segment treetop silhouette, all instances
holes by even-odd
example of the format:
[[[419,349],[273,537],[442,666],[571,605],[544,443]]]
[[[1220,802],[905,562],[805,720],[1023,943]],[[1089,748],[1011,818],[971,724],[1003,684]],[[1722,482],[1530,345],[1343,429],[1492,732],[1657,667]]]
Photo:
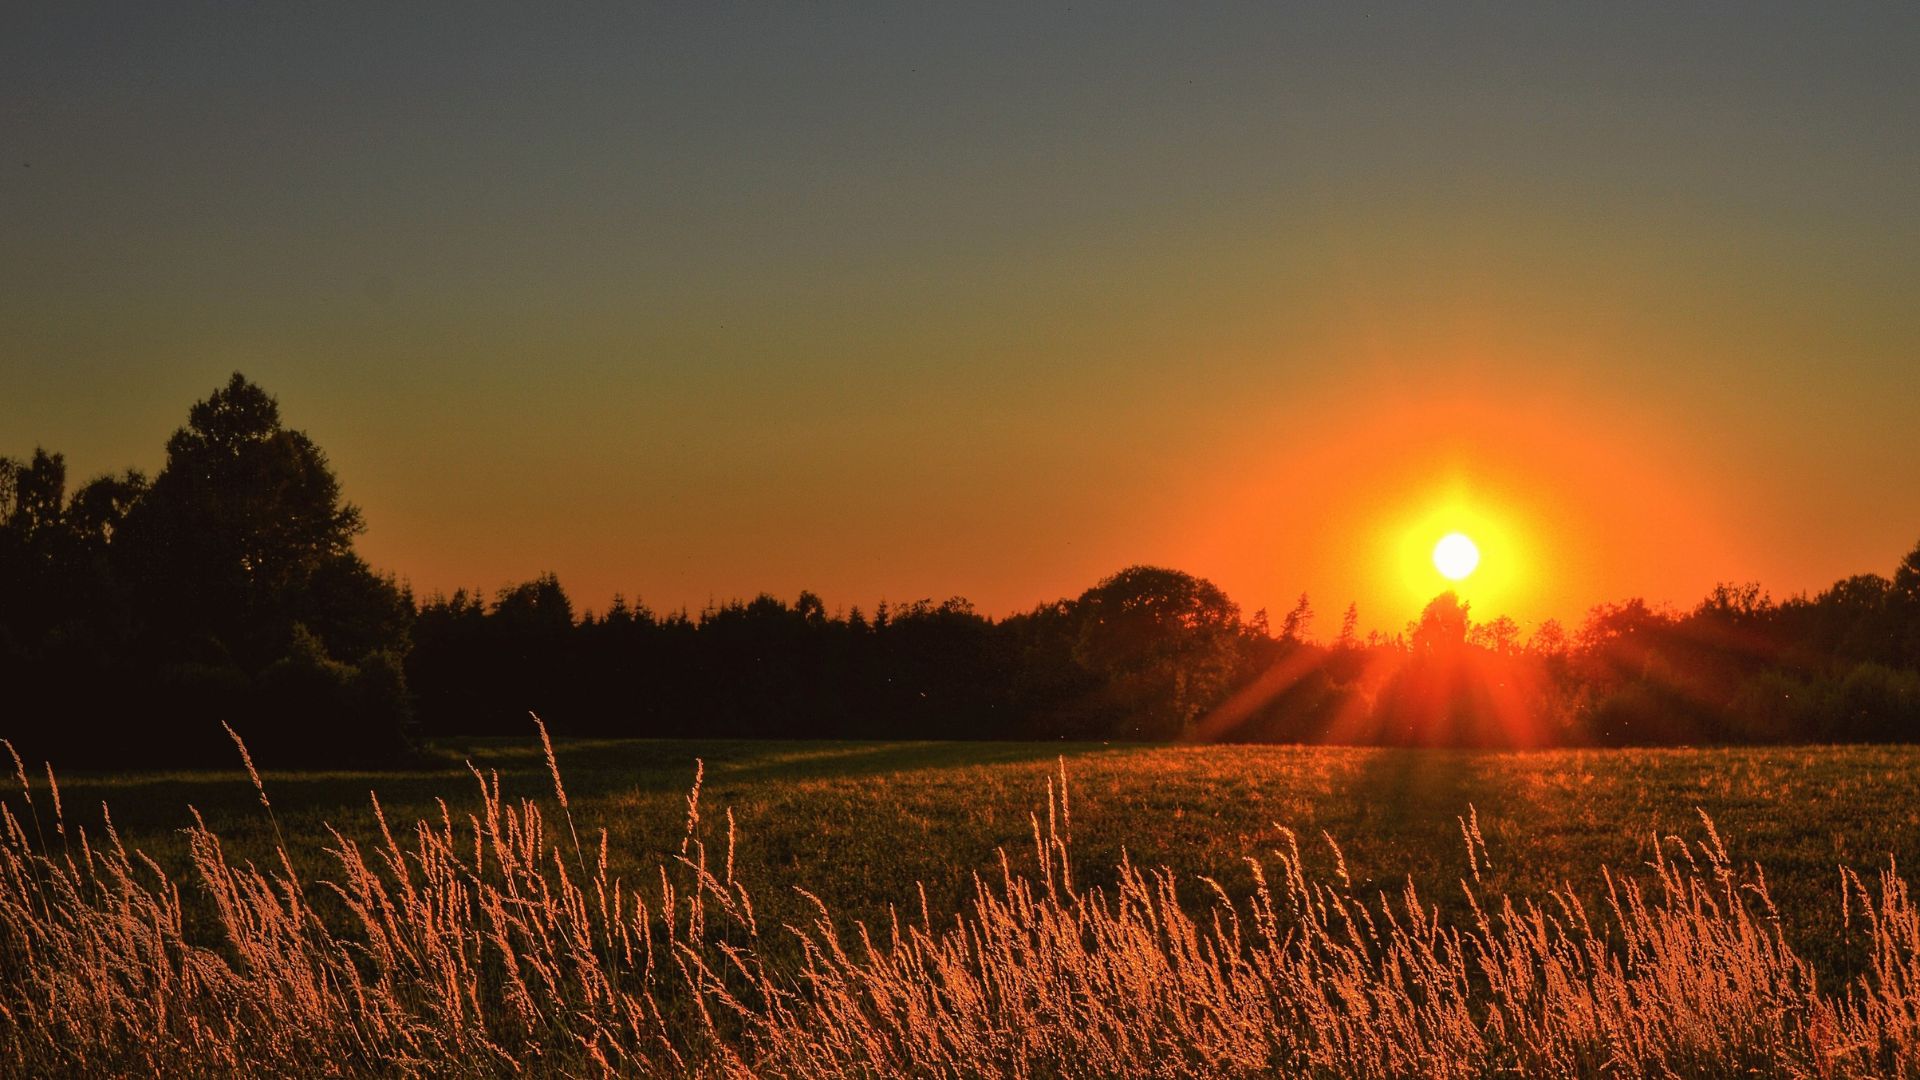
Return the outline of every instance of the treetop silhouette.
[[[269,763],[283,767],[407,755],[410,735],[520,731],[532,709],[566,733],[893,738],[1187,739],[1521,746],[1564,744],[1920,739],[1920,544],[1884,575],[1856,574],[1816,596],[1776,602],[1755,584],[1724,584],[1684,613],[1634,599],[1597,606],[1572,634],[1551,619],[1528,634],[1504,616],[1480,622],[1454,592],[1435,597],[1400,637],[1360,636],[1351,604],[1332,643],[1312,639],[1312,602],[1303,594],[1274,631],[1262,611],[1249,620],[1214,583],[1177,570],[1136,564],[1079,593],[997,621],[957,596],[834,612],[814,593],[726,602],[694,615],[618,599],[605,615],[580,614],[554,574],[485,594],[465,591],[419,603],[352,550],[366,524],[314,439],[286,425],[274,397],[238,373],[189,409],[152,481],[136,471],[97,477],[68,495],[65,458],[42,448],[0,462],[0,677],[15,725],[0,735],[67,761],[228,761],[227,722]]]

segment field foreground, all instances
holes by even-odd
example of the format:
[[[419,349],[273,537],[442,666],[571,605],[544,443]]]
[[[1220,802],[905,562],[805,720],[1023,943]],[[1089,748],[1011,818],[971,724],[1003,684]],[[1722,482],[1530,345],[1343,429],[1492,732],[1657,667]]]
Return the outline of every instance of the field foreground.
[[[1918,753],[1893,748],[1476,754],[1413,751],[930,744],[574,743],[551,759],[532,741],[446,746],[450,769],[394,774],[147,775],[71,777],[56,791],[22,771],[0,822],[0,1072],[31,1074],[667,1075],[1314,1076],[1920,1076],[1920,921],[1895,866],[1916,848]]]

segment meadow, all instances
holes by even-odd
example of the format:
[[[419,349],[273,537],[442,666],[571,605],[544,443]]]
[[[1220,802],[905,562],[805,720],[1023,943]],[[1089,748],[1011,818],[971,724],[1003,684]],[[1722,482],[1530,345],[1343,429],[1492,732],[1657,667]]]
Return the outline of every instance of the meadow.
[[[1920,928],[1890,867],[1920,856],[1920,750],[1906,747],[1670,749],[1516,753],[1346,748],[903,742],[563,741],[549,754],[528,739],[442,742],[413,770],[322,773],[127,773],[60,776],[58,825],[46,778],[25,772],[12,790],[0,950],[34,975],[11,984],[0,1042],[15,1067],[168,1073],[303,1069],[373,1075],[484,1075],[488,1072],[1013,1075],[1487,1075],[1516,1068],[1538,1075],[1912,1075]],[[284,994],[315,1012],[298,1026],[237,1003]],[[89,1007],[71,1001],[90,978],[120,987]],[[103,803],[130,858],[113,871]],[[1078,988],[1051,1006],[1048,988]]]

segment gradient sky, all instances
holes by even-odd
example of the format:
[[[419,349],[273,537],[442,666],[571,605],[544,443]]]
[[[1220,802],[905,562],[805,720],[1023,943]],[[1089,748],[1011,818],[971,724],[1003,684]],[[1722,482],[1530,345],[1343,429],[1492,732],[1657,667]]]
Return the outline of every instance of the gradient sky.
[[[133,465],[153,471],[188,405],[242,369],[326,449],[370,526],[360,550],[425,593],[558,573],[581,607],[602,608],[616,588],[659,609],[811,587],[833,606],[962,594],[995,615],[1071,594],[1129,562],[1159,562],[1213,578],[1250,611],[1311,591],[1326,635],[1352,599],[1368,626],[1397,627],[1440,587],[1422,552],[1450,526],[1483,538],[1475,613],[1575,619],[1593,602],[1635,595],[1689,605],[1717,580],[1760,580],[1778,597],[1893,564],[1920,536],[1920,7],[1726,5],[730,6],[534,11],[479,5],[192,5],[10,5],[0,17],[0,455],[60,449],[78,477]]]

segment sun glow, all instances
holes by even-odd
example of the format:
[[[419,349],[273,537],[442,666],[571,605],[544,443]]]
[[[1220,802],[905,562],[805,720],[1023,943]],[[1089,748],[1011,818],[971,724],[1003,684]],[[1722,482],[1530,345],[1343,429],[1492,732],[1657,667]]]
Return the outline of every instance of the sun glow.
[[[1537,571],[1537,560],[1530,556],[1536,550],[1521,522],[1537,525],[1534,511],[1518,493],[1457,477],[1436,487],[1428,480],[1424,509],[1385,524],[1382,537],[1387,564],[1397,569],[1409,610],[1416,612],[1439,592],[1451,591],[1472,604],[1475,619],[1507,613],[1528,599],[1530,569]]]
[[[1432,560],[1435,567],[1443,576],[1453,581],[1461,581],[1474,572],[1480,561],[1480,552],[1472,539],[1460,532],[1452,532],[1441,538],[1433,549]]]
[[[1527,629],[1550,617],[1575,626],[1593,604],[1638,594],[1667,599],[1695,597],[1713,582],[1688,578],[1691,566],[1752,564],[1756,556],[1726,525],[1741,510],[1732,488],[1708,485],[1673,432],[1614,402],[1605,388],[1585,388],[1577,395],[1479,382],[1465,386],[1380,384],[1324,394],[1281,406],[1219,452],[1219,460],[1242,463],[1191,491],[1155,539],[1170,565],[1197,566],[1248,606],[1283,610],[1308,591],[1321,617],[1313,632],[1329,637],[1349,600],[1356,604],[1359,632],[1399,633],[1439,593],[1451,591],[1470,605],[1475,622],[1508,615]],[[1470,538],[1481,558],[1470,574],[1458,581],[1443,574],[1433,558],[1437,541],[1455,532]],[[1276,428],[1290,433],[1283,442],[1271,440]]]

